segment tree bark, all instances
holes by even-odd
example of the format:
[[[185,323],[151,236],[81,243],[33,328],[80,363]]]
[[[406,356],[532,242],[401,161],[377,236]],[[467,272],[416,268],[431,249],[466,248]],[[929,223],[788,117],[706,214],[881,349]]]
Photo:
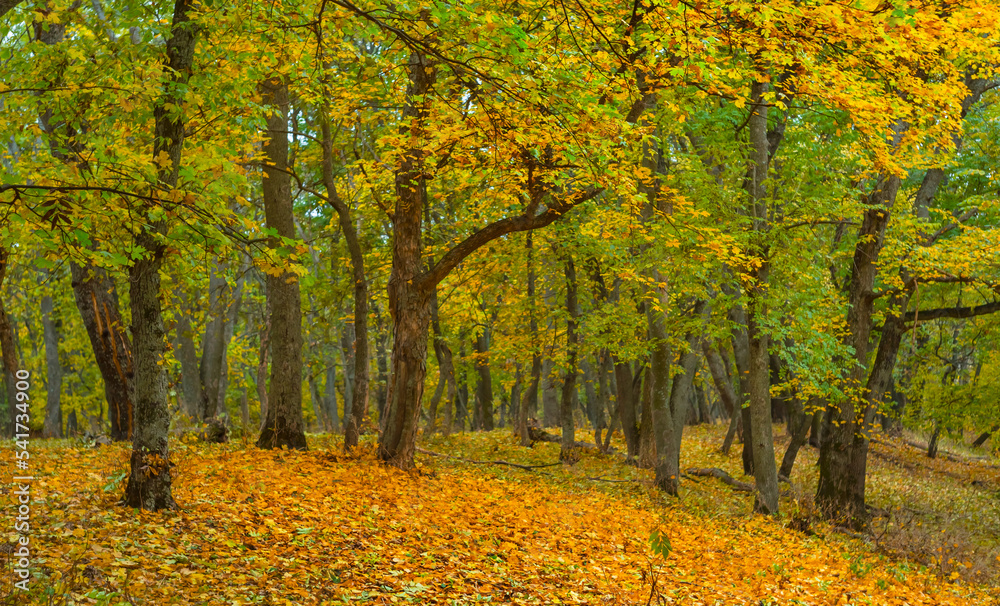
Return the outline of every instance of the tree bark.
[[[159,236],[167,229],[163,219],[148,221],[149,207],[141,211],[143,224],[133,240],[144,256],[132,264],[129,271],[134,355],[134,373],[133,393],[134,415],[133,448],[125,501],[127,506],[151,510],[176,508],[171,492],[171,477],[168,441],[169,417],[166,376],[162,365],[165,351],[165,337],[161,306],[160,270],[165,247]],[[159,191],[170,191],[176,188],[184,139],[185,122],[175,108],[182,108],[185,86],[193,65],[197,28],[191,21],[188,12],[192,9],[189,0],[175,0],[170,37],[166,42],[167,65],[170,81],[164,83],[154,109],[154,139],[152,157],[162,165],[157,175]],[[161,154],[170,159],[168,163],[160,162]]]
[[[430,324],[430,291],[414,283],[422,271],[422,224],[425,184],[423,138],[430,105],[427,95],[436,77],[436,69],[421,52],[413,52],[409,59],[409,83],[403,117],[404,126],[401,136],[408,137],[409,142],[395,175],[396,202],[393,217],[393,247],[392,266],[388,286],[390,312],[395,324],[391,374],[388,390],[385,415],[381,423],[378,451],[379,459],[402,469],[412,468],[416,434],[420,414],[426,366],[427,335]]]
[[[320,122],[322,141],[322,168],[324,184],[329,202],[337,213],[339,224],[347,245],[352,268],[354,318],[353,323],[354,339],[350,357],[345,356],[345,385],[344,452],[348,452],[357,446],[361,429],[368,415],[369,391],[368,286],[364,263],[364,256],[358,232],[351,217],[350,208],[339,194],[334,176],[333,142],[326,104]],[[350,393],[348,393],[348,372],[350,377]]]
[[[45,417],[43,429],[43,438],[62,438],[62,414],[60,401],[62,386],[63,371],[59,356],[59,323],[52,318],[54,307],[51,295],[46,295],[42,298],[41,306],[46,363],[46,384],[47,396]]]
[[[194,340],[193,328],[190,320],[189,309],[183,298],[179,297],[176,302],[178,310],[175,314],[176,321],[175,328],[175,353],[181,368],[181,394],[184,412],[193,419],[198,419],[201,399],[200,390],[200,380],[198,370],[198,358]]]
[[[0,352],[2,358],[7,407],[6,413],[1,420],[2,424],[4,437],[13,437],[15,433],[15,421],[17,413],[16,404],[16,374],[19,369],[18,357],[11,323],[3,302],[2,289],[9,266],[9,253],[6,248],[0,245]]]
[[[577,326],[579,316],[576,273],[572,255],[567,253],[564,263],[564,270],[567,291],[566,298],[566,304],[568,317],[567,324],[567,368],[562,387],[560,406],[560,419],[562,431],[562,438],[560,454],[560,460],[568,460],[575,445],[575,431],[573,415],[573,398],[576,392],[578,339]]]
[[[301,303],[298,279],[294,272],[282,269],[267,275],[267,294],[270,319],[271,364],[267,412],[256,446],[262,448],[276,448],[285,447],[306,450],[307,446],[304,433],[302,410],[302,356]],[[268,247],[276,253],[282,245],[280,239],[296,237],[288,163],[288,84],[278,76],[263,81],[259,87],[263,104],[271,107],[267,120],[268,138],[263,147],[266,162],[264,167],[263,196],[267,228],[276,230],[276,235],[269,237]]]
[[[480,334],[478,334],[474,342],[475,350],[477,354],[475,363],[478,376],[477,388],[476,392],[477,408],[479,412],[479,426],[482,431],[492,431],[494,427],[493,412],[493,395],[492,380],[489,362],[490,332],[487,325]]]
[[[206,314],[207,321],[202,342],[202,352],[199,368],[200,391],[198,419],[205,420],[215,417],[219,409],[220,384],[225,343],[225,326],[226,322],[225,301],[228,284],[221,272],[225,266],[217,260],[210,272],[209,280],[208,307]]]
[[[854,253],[848,292],[848,310],[847,323],[849,343],[855,352],[848,376],[848,385],[863,386],[865,380],[875,298],[873,291],[877,272],[877,260],[883,244],[885,231],[890,219],[890,212],[901,182],[896,175],[881,177],[871,198],[871,206],[865,210]],[[859,430],[857,422],[859,401],[862,394],[851,395],[858,388],[850,388],[839,402],[830,402],[825,415],[820,453],[820,475],[816,496],[817,505],[827,517],[855,528],[866,526],[867,518],[864,503],[856,501],[857,493],[852,477],[856,472],[851,463],[855,435]]]

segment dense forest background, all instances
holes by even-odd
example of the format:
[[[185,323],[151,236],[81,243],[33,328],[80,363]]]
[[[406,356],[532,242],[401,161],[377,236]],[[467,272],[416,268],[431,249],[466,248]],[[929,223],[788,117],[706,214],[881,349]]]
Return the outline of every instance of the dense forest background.
[[[744,470],[754,476],[757,510],[779,512],[779,478],[789,476],[799,449],[810,440],[819,450],[816,504],[825,515],[859,529],[868,524],[864,489],[872,433],[912,429],[929,434],[933,456],[940,435],[990,437],[1000,423],[999,309],[997,4],[988,2],[555,2],[398,3],[190,1],[136,3],[0,1],[0,335],[6,384],[3,432],[16,434],[15,377],[19,368],[32,373],[31,428],[50,438],[87,431],[133,442],[125,502],[144,509],[173,508],[170,436],[200,425],[207,436],[230,429],[252,436],[260,447],[306,448],[305,431],[343,432],[346,451],[373,436],[379,459],[404,470],[413,467],[417,435],[509,427],[526,446],[541,438],[537,426],[560,427],[560,457],[570,460],[583,441],[604,452],[621,435],[627,459],[655,470],[657,487],[678,494],[682,433],[690,422],[728,422],[724,451],[740,436]],[[786,421],[791,440],[775,452],[773,421]]]

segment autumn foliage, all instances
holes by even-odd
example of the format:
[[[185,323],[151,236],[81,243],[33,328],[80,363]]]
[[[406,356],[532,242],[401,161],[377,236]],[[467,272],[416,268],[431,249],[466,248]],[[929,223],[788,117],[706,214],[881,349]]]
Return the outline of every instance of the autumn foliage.
[[[959,605],[991,603],[996,594],[899,558],[892,558],[815,520],[807,533],[787,528],[787,520],[750,516],[750,499],[711,478],[688,479],[679,502],[652,488],[650,473],[594,452],[580,452],[577,462],[524,469],[480,460],[545,466],[558,460],[558,444],[518,447],[507,432],[498,432],[430,439],[418,455],[420,466],[409,474],[377,463],[370,447],[356,458],[339,455],[335,439],[313,438],[311,452],[264,451],[237,443],[213,446],[183,443],[175,445],[178,512],[147,513],[117,507],[129,452],[120,445],[99,448],[53,443],[37,451],[38,570],[30,599],[32,604],[329,604],[346,602],[456,604],[487,602],[513,604],[811,604]],[[714,452],[720,429],[694,431],[685,444],[684,466],[722,465],[737,475],[738,460]],[[788,494],[783,498],[805,516],[803,495]],[[953,473],[975,473],[976,467],[952,462]]]

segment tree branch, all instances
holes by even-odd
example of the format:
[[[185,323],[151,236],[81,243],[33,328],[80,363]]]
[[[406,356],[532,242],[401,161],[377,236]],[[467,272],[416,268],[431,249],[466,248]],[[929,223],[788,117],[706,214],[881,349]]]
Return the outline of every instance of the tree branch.
[[[929,320],[943,318],[950,318],[954,319],[967,318],[990,314],[1000,311],[1000,301],[993,302],[973,307],[963,307],[941,308],[926,310],[907,311],[904,316],[904,322],[908,323],[906,330],[914,328],[916,320]]]
[[[582,191],[570,202],[551,207],[536,215],[523,214],[515,217],[509,217],[493,222],[474,233],[450,250],[431,268],[416,278],[416,282],[421,289],[428,291],[435,286],[468,256],[491,241],[507,234],[535,229],[547,226],[578,205],[592,199],[604,191],[602,187]]]

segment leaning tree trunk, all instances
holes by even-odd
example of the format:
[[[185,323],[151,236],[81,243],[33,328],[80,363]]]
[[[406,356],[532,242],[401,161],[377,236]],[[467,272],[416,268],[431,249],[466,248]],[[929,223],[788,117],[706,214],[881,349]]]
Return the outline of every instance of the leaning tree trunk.
[[[133,414],[132,384],[134,375],[133,362],[133,349],[120,314],[118,297],[114,282],[105,270],[91,265],[82,267],[75,263],[71,263],[72,285],[77,306],[90,339],[96,362],[103,378],[105,394],[108,406],[112,440],[127,440],[132,438]]]
[[[50,438],[62,438],[62,414],[60,400],[62,385],[63,371],[59,356],[59,325],[52,317],[54,307],[52,297],[46,294],[41,301],[41,306],[46,362],[46,381],[47,397],[43,433],[43,437]]]
[[[298,279],[294,272],[284,270],[267,276],[267,294],[270,319],[271,367],[266,418],[256,445],[261,448],[275,448],[286,447],[305,450],[307,446],[304,432],[302,410],[302,356],[301,303]],[[277,233],[269,238],[269,247],[276,251],[282,246],[281,239],[296,237],[288,162],[287,114],[289,105],[287,84],[280,76],[262,81],[260,88],[263,103],[272,107],[267,119],[269,136],[263,148],[266,160],[264,168],[263,195],[267,227]]]

